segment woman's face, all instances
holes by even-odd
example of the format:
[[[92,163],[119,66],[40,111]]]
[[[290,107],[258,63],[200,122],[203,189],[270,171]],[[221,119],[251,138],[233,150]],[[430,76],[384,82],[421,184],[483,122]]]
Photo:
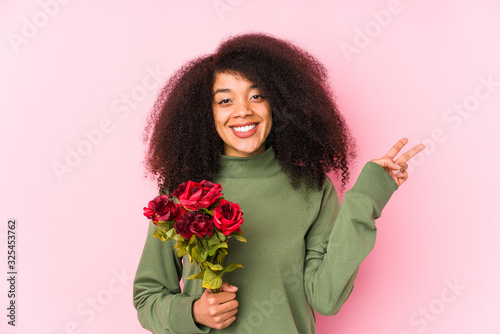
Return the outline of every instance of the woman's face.
[[[260,154],[265,151],[265,141],[271,130],[272,124],[272,119],[271,108],[266,97],[262,96],[259,88],[251,82],[242,77],[227,73],[216,74],[213,90],[214,99],[212,103],[213,112],[216,130],[224,143],[224,155],[240,157],[247,157]]]

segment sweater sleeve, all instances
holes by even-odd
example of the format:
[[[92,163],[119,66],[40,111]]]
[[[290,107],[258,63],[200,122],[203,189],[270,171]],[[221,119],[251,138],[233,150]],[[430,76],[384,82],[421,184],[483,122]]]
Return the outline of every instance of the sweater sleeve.
[[[174,333],[178,334],[187,333],[208,333],[210,327],[202,326],[198,327],[192,316],[192,305],[196,298],[182,293],[179,282],[182,275],[182,261],[177,255],[172,241],[161,241],[153,236],[156,226],[150,222],[147,238],[134,281],[133,292],[133,302],[138,314],[139,321],[144,328],[156,334]]]
[[[320,212],[316,221],[309,230],[306,236],[306,254],[304,274],[304,281],[306,293],[311,306],[319,313],[323,315],[333,315],[337,313],[349,296],[353,288],[360,264],[374,247],[376,232],[375,220],[379,218],[383,209],[394,192],[398,187],[396,183],[380,165],[370,161],[366,163],[353,187],[345,194],[341,208],[334,186],[329,182],[325,187]]]

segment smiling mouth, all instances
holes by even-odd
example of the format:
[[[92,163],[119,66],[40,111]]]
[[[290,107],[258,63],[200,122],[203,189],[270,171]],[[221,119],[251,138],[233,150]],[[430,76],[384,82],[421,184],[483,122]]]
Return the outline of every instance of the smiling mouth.
[[[257,125],[258,124],[252,124],[250,125],[238,127],[230,127],[235,131],[241,133],[245,133],[254,129]]]

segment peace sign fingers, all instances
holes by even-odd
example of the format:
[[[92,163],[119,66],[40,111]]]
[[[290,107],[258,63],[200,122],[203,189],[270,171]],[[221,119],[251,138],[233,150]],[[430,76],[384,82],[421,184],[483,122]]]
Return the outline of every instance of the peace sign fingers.
[[[408,139],[407,138],[403,138],[397,142],[384,156],[385,157],[387,157],[391,159],[394,159],[395,157],[404,146],[408,143]]]
[[[398,185],[399,186],[403,184],[408,178],[408,174],[406,170],[408,167],[407,161],[420,152],[425,149],[425,145],[421,144],[415,146],[403,154],[395,161],[394,160],[396,156],[401,150],[408,142],[408,138],[401,138],[381,159],[375,159],[371,160],[384,168]]]
[[[408,161],[414,156],[426,148],[424,144],[420,144],[413,147],[413,148],[406,152],[397,159],[396,162],[399,165]]]
[[[421,144],[419,144],[408,151],[406,152],[395,161],[399,165],[406,162],[412,158],[414,156],[425,148],[425,145]],[[393,160],[403,147],[408,143],[408,139],[407,138],[403,138],[397,142],[385,155],[384,157],[387,157]]]

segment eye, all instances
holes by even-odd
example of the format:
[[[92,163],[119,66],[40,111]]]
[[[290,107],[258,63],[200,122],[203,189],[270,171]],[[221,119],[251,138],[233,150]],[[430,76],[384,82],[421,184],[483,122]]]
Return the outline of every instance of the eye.
[[[256,94],[252,96],[252,99],[263,99],[264,97],[260,94]]]
[[[219,102],[217,103],[220,104],[226,104],[230,102],[230,100],[228,99],[224,99]]]

